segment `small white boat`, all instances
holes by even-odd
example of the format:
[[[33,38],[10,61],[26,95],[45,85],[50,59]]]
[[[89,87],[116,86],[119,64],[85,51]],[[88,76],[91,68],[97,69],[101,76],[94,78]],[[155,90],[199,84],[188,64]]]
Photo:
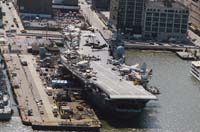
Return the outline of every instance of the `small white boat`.
[[[190,73],[197,79],[200,81],[200,61],[192,61],[191,64],[191,69]]]

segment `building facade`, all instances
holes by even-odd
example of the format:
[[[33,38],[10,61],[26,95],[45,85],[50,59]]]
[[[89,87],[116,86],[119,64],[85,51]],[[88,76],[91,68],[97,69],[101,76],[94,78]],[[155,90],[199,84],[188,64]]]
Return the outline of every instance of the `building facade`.
[[[110,8],[110,0],[92,0],[92,7],[97,9],[104,10],[109,10]]]
[[[143,19],[144,4],[144,0],[111,0],[110,9],[110,20],[109,20],[111,24],[112,25],[117,28],[121,30],[123,33],[136,34],[140,34],[142,33]]]
[[[158,41],[171,41],[182,42],[187,40],[188,21],[189,17],[189,10],[185,6],[178,2],[173,2],[167,1],[163,2],[159,1],[150,1],[146,3],[146,5],[144,19],[144,24],[143,35],[145,39],[152,39]]]
[[[53,0],[52,3],[53,1],[53,6],[52,4],[53,9],[68,10],[79,10],[78,1],[79,0]]]
[[[42,16],[43,16],[46,17],[44,16],[48,17],[52,15],[52,0],[18,0],[17,3],[19,12],[24,15]]]

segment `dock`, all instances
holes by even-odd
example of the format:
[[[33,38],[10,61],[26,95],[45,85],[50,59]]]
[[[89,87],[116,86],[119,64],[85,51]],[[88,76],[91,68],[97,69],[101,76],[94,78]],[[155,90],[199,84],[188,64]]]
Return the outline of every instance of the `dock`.
[[[101,126],[100,122],[98,121],[97,117],[90,118],[84,117],[86,118],[75,120],[77,119],[63,119],[58,116],[55,117],[53,111],[53,107],[56,103],[46,94],[45,89],[46,89],[44,80],[42,80],[40,76],[36,70],[36,58],[32,55],[28,54],[28,55],[23,54],[19,55],[15,54],[4,54],[4,59],[6,63],[7,67],[7,69],[11,82],[12,86],[18,105],[18,107],[23,124],[32,126],[33,129],[40,130],[61,130],[88,131],[94,131],[98,130]],[[74,109],[76,109],[76,107],[80,105],[78,102],[77,104],[72,102],[72,103],[67,104],[70,106],[75,108]],[[22,60],[27,62],[27,66],[23,66],[21,62],[22,62]],[[31,115],[29,115],[29,110],[33,111]]]
[[[167,51],[178,52],[183,51],[187,49],[198,49],[198,47],[194,46],[186,46],[178,45],[174,45],[166,44],[168,45],[151,44],[143,42],[138,42],[136,43],[126,43],[125,46],[126,49],[131,49],[146,50],[154,50]]]

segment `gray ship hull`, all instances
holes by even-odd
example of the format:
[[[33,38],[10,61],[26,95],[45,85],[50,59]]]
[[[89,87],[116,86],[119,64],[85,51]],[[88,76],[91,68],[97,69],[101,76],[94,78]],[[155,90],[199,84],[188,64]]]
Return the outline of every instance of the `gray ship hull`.
[[[88,92],[85,92],[86,99],[95,107],[99,110],[97,111],[101,111],[101,114],[109,115],[111,117],[127,119],[139,115],[145,106],[146,104],[149,100],[115,100],[110,100],[101,95],[96,94],[98,93],[93,93],[86,91]]]

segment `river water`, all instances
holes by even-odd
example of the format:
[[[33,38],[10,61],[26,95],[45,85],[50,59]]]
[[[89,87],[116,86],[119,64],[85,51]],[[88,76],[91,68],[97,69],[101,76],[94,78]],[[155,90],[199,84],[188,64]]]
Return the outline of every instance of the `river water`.
[[[130,65],[146,62],[149,68],[153,68],[153,76],[151,82],[152,85],[156,86],[160,89],[161,93],[158,97],[158,101],[150,101],[145,108],[141,114],[129,121],[104,120],[104,118],[102,119],[103,125],[102,131],[112,132],[127,132],[131,131],[138,132],[199,132],[200,130],[200,82],[191,76],[189,72],[190,70],[190,62],[181,60],[173,53],[168,52],[162,53],[156,52],[144,51],[128,50],[126,54],[126,62]],[[18,114],[15,114],[11,121],[0,124],[0,132],[32,132],[31,128],[26,126],[22,125]]]
[[[150,101],[147,105],[143,112],[136,118],[132,121],[127,121],[121,122],[121,121],[114,123],[114,126],[119,129],[114,129],[109,127],[109,123],[105,122],[103,123],[107,126],[106,130],[119,132],[124,131],[149,132],[200,132],[200,126],[199,124],[200,120],[200,82],[198,81],[190,75],[190,61],[184,61],[180,59],[173,53],[168,52],[164,53],[153,52],[147,51],[142,51],[128,50],[126,54],[127,59],[126,61],[129,65],[133,65],[133,64],[146,62],[149,68],[153,68],[153,76],[151,81],[152,85],[156,86],[160,89],[161,93],[158,97],[159,101]],[[125,128],[131,128],[129,129],[123,129]]]

